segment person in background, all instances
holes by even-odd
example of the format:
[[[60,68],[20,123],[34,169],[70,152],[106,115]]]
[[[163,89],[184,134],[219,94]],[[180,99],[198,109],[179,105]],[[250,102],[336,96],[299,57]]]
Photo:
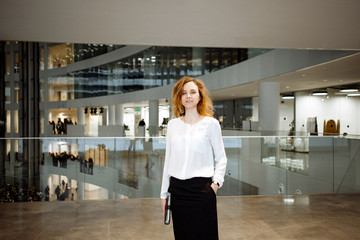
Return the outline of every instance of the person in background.
[[[172,103],[174,114],[176,118],[169,121],[167,133],[165,163],[164,167],[160,197],[163,214],[165,214],[166,197],[171,193],[171,207],[173,223],[173,227],[175,239],[195,239],[218,240],[218,225],[217,216],[216,195],[218,188],[222,186],[226,168],[227,160],[221,134],[221,129],[218,121],[213,116],[213,107],[212,102],[202,81],[189,77],[183,77],[174,85],[172,96]]]
[[[139,121],[139,126],[145,126],[146,125],[144,119],[141,119],[140,123]]]
[[[45,189],[45,201],[49,201],[50,190],[48,184],[47,187]]]

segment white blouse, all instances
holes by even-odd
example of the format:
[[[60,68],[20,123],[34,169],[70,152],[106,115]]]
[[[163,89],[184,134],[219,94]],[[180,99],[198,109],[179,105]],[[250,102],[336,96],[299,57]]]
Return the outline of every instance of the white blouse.
[[[165,199],[167,196],[170,176],[183,180],[195,177],[212,177],[212,180],[218,182],[221,188],[224,181],[224,177],[226,168],[227,160],[221,134],[221,130],[219,122],[215,118],[209,117],[205,117],[195,124],[187,124],[182,121],[181,118],[175,118],[168,122],[167,138],[166,143],[165,165],[164,166],[160,198]],[[215,161],[215,168],[214,165],[214,159]]]

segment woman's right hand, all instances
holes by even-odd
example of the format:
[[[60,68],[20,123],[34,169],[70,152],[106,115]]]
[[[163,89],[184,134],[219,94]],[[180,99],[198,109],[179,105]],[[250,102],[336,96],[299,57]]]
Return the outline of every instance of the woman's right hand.
[[[161,206],[163,214],[164,215],[165,215],[165,211],[167,210],[165,210],[166,204],[166,199],[161,199]]]

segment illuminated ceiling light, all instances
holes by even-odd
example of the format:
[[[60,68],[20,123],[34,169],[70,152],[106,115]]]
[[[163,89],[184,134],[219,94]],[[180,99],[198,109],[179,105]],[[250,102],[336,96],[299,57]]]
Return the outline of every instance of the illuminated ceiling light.
[[[349,93],[358,92],[358,89],[341,89],[339,92],[345,93]]]
[[[286,95],[282,96],[282,99],[294,99],[294,96],[292,95]]]
[[[316,91],[311,94],[314,96],[326,96],[328,93],[325,91]]]
[[[360,96],[360,93],[350,93],[352,94],[347,94],[348,97],[353,97]]]

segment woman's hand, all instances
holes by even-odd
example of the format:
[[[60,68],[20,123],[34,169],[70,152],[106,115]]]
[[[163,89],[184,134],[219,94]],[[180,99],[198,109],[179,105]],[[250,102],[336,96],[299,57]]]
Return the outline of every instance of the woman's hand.
[[[166,204],[166,199],[161,199],[161,206],[163,214],[164,215],[165,215],[165,211],[167,210],[165,210]]]
[[[214,191],[216,195],[217,193],[217,189],[218,191],[219,186],[213,182],[211,185],[211,186]]]

